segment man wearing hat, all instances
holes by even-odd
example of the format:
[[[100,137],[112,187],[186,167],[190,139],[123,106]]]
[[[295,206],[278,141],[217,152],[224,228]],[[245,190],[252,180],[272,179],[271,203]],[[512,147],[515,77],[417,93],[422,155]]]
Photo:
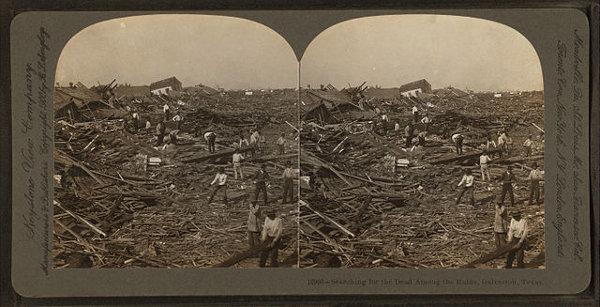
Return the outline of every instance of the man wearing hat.
[[[221,166],[220,166],[216,175],[214,179],[211,183],[210,186],[214,185],[214,188],[209,198],[208,203],[211,204],[214,197],[219,190],[223,190],[223,196],[224,202],[226,206],[228,205],[227,196],[226,185],[227,179],[227,175],[225,172],[225,167]]]
[[[261,167],[256,173],[254,177],[254,182],[256,186],[255,190],[254,199],[256,201],[258,201],[258,197],[260,192],[262,192],[264,199],[264,205],[266,206],[268,201],[267,198],[266,182],[269,178],[269,176],[266,170],[266,164],[262,164]]]
[[[458,185],[459,187],[465,184],[465,185],[458,196],[458,197],[455,204],[457,205],[459,204],[462,197],[465,193],[467,193],[470,199],[470,205],[474,207],[474,189],[473,185],[474,181],[474,177],[471,173],[471,169],[464,169],[464,174],[461,180]]]
[[[514,206],[514,195],[512,186],[512,182],[513,182],[515,178],[513,173],[512,172],[512,167],[509,165],[506,170],[502,175],[499,180],[502,182],[502,187],[501,198],[500,203],[504,203],[505,198],[507,193],[509,194],[511,202],[511,206]]]
[[[283,224],[281,218],[276,216],[276,213],[274,209],[267,210],[267,215],[263,224],[261,236],[261,240],[266,247],[261,253],[259,263],[259,267],[265,267],[267,258],[268,256],[270,259],[270,267],[278,267],[278,251],[280,243],[280,239],[282,232],[283,228]]]
[[[528,233],[528,229],[526,219],[522,218],[520,213],[521,212],[517,211],[513,213],[512,217],[508,231],[507,238],[507,244],[514,244],[513,249],[509,252],[507,256],[507,260],[505,268],[512,268],[512,264],[515,258],[517,258],[517,268],[523,268],[524,266],[523,260],[524,256],[524,252],[526,245],[526,238]]]
[[[539,170],[537,162],[533,162],[532,167],[532,169],[527,179],[530,181],[530,192],[528,205],[532,205],[532,201],[535,196],[535,204],[538,205],[540,204],[540,188],[539,184],[540,180],[543,180],[544,171]]]
[[[282,174],[283,180],[283,189],[282,204],[283,204],[287,203],[288,197],[289,194],[289,202],[293,202],[293,180],[296,176],[294,170],[291,166],[291,161],[287,160],[285,166],[286,164],[286,167]]]

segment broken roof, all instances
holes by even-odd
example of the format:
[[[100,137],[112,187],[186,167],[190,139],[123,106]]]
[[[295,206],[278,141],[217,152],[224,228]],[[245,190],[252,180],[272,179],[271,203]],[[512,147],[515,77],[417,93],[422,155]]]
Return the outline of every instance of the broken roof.
[[[58,93],[58,97],[66,96],[71,97],[79,101],[79,102],[86,103],[94,101],[101,101],[102,99],[99,93],[91,89],[88,89],[84,87],[77,88],[73,87],[55,87],[55,99]]]

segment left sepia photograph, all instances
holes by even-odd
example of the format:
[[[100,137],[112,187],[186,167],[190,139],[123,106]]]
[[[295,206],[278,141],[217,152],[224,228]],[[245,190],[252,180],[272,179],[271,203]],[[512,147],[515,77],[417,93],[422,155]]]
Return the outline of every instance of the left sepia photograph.
[[[122,268],[145,267],[173,268],[214,267],[252,268],[265,267],[297,267],[298,251],[297,231],[298,211],[297,203],[299,167],[298,110],[298,62],[287,42],[273,30],[259,23],[231,17],[183,14],[166,14],[129,17],[109,20],[89,26],[71,38],[61,53],[56,70],[54,90],[54,203],[53,260],[54,268]]]

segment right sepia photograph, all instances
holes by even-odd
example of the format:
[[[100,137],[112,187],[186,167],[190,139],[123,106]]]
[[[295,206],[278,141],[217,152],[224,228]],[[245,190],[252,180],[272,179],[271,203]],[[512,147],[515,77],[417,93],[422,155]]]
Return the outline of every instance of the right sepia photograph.
[[[306,50],[300,65],[300,131],[299,268],[470,268],[501,269],[516,268],[545,269],[544,144],[544,117],[543,80],[540,62],[534,47],[521,33],[503,24],[476,18],[441,15],[390,15],[355,19],[334,25],[315,38]]]

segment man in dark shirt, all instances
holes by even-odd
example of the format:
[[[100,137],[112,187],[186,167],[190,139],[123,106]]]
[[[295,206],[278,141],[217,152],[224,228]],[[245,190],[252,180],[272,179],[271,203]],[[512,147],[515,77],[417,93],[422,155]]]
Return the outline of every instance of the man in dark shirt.
[[[260,192],[262,192],[264,199],[264,205],[266,206],[268,201],[267,198],[266,182],[269,178],[269,176],[267,172],[266,171],[266,164],[262,164],[261,169],[257,171],[254,177],[254,182],[256,185],[254,199],[256,201],[258,201],[258,197]]]
[[[512,167],[509,165],[506,170],[502,175],[500,179],[500,180],[502,184],[502,190],[500,203],[504,204],[505,197],[507,193],[509,194],[511,202],[511,206],[514,206],[514,195],[513,191],[512,184],[515,178],[514,174],[512,172]]]
[[[406,144],[405,143],[406,148],[410,148],[412,145],[412,140],[414,136],[414,128],[411,122],[406,126],[405,130]]]
[[[161,120],[158,124],[156,130],[157,137],[157,141],[156,146],[159,146],[163,144],[164,135],[165,135],[166,126],[163,120]]]

